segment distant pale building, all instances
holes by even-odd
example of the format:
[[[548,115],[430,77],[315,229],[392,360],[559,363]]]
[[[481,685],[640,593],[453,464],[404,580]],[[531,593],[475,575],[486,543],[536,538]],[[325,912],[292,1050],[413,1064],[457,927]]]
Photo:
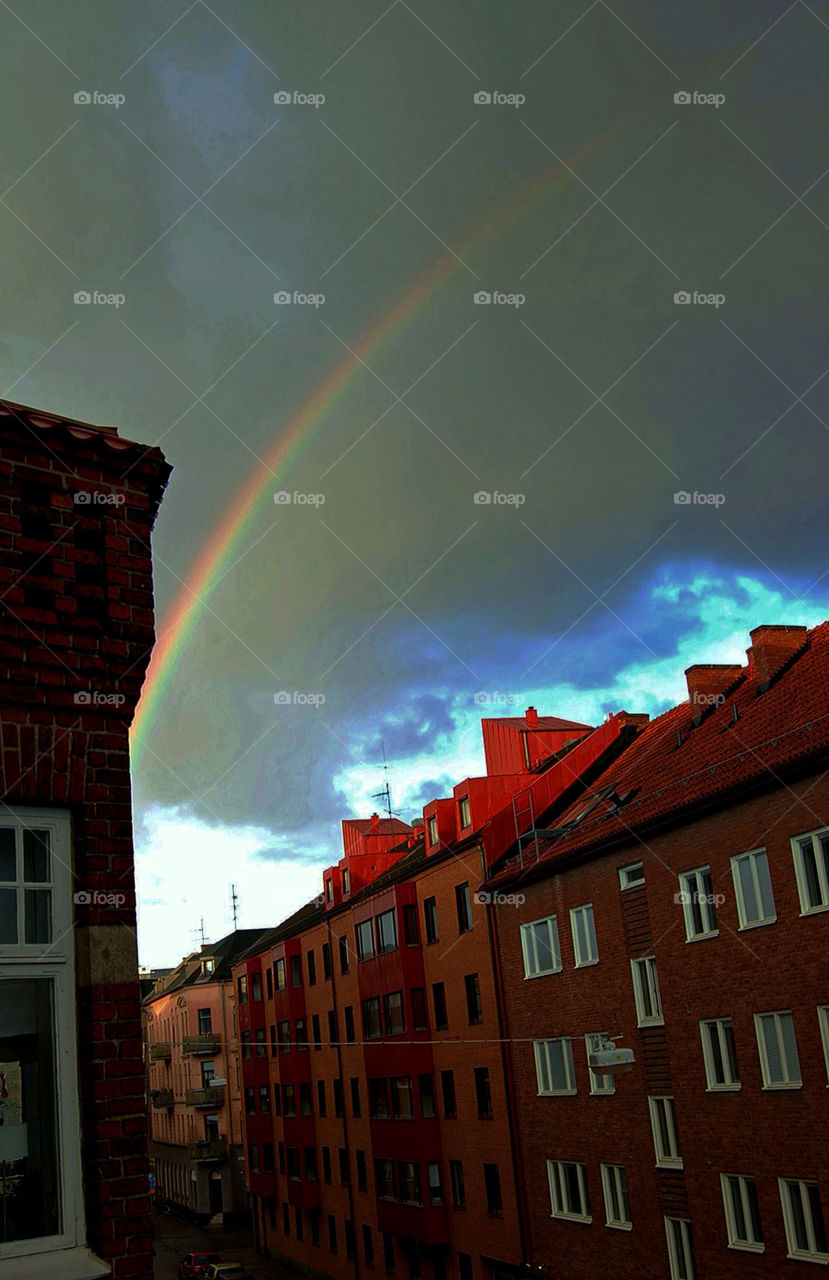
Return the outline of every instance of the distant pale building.
[[[242,1138],[241,1094],[236,1007],[230,966],[235,959],[258,940],[262,930],[239,930],[187,957],[162,976],[144,1000],[144,1030],[150,1086],[151,1159],[157,1200],[171,1203],[188,1216],[204,1223],[219,1214],[226,1222],[247,1211]]]

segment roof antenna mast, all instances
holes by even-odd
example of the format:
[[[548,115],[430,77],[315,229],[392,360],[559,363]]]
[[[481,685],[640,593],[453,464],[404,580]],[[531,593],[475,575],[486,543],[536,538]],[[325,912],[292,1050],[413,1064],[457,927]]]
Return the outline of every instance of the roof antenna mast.
[[[390,825],[392,820],[392,811],[390,785],[385,751],[384,740],[381,740],[382,753],[383,757],[383,765],[384,785],[380,792],[371,794],[373,799],[384,799],[388,815]]]
[[[230,887],[232,919],[234,932],[237,930],[238,924],[238,898],[237,887],[234,882]]]

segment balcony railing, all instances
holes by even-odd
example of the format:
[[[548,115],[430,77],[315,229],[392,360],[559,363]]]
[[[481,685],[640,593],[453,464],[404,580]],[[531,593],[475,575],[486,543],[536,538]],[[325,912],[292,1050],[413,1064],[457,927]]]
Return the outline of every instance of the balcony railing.
[[[188,1145],[188,1156],[190,1160],[199,1163],[210,1163],[223,1162],[227,1155],[227,1141],[225,1137],[213,1139],[196,1141]]]
[[[173,1091],[169,1089],[153,1089],[150,1093],[151,1103],[154,1108],[171,1108],[174,1104],[174,1098]]]
[[[150,1044],[149,1048],[151,1060],[171,1060],[171,1044],[168,1042],[156,1042]]]
[[[225,1087],[214,1085],[200,1089],[186,1089],[185,1094],[185,1105],[195,1107],[213,1107],[222,1105],[225,1097]]]
[[[182,1042],[182,1051],[184,1055],[216,1054],[222,1046],[219,1035],[211,1032],[190,1036],[184,1036]]]

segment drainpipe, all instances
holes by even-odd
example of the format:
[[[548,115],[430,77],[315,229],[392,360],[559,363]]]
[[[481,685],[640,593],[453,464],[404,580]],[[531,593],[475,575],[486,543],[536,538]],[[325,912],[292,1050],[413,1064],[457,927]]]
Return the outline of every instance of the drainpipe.
[[[508,1032],[496,912],[491,904],[487,904],[488,931],[492,968],[494,976],[503,1072],[504,1073],[507,1115],[511,1140],[513,1172],[518,1213],[518,1223],[523,1263],[530,1260],[529,1228],[529,1213],[526,1180],[524,1174],[515,1104],[514,1077],[510,1044],[507,1039]],[[485,880],[487,872],[483,850],[481,849],[482,872]]]
[[[340,1022],[336,988],[336,966],[339,961],[339,946],[335,949],[331,926],[330,916],[326,922],[328,943],[331,957],[332,1004],[337,1017],[338,1037],[336,1046],[337,1054],[338,1073],[341,1084],[343,1105],[342,1112],[342,1128],[344,1147],[350,1157],[350,1148],[348,1138],[345,1078],[343,1074],[342,1057],[342,1046],[339,1036],[339,1026]],[[356,1225],[353,1184],[349,1158],[349,1179],[347,1187],[349,1210],[354,1240],[353,1259],[353,1268],[355,1280],[360,1280]],[[369,1101],[366,1095],[366,1106]]]

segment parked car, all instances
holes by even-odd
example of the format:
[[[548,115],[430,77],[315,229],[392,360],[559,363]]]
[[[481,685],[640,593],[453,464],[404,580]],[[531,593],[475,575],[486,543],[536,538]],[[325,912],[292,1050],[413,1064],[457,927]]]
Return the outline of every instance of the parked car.
[[[253,1278],[247,1270],[237,1263],[218,1263],[210,1267],[206,1273],[206,1280],[253,1280]]]
[[[192,1252],[187,1255],[179,1265],[179,1280],[203,1280],[213,1266],[221,1263],[220,1254],[213,1252]]]

